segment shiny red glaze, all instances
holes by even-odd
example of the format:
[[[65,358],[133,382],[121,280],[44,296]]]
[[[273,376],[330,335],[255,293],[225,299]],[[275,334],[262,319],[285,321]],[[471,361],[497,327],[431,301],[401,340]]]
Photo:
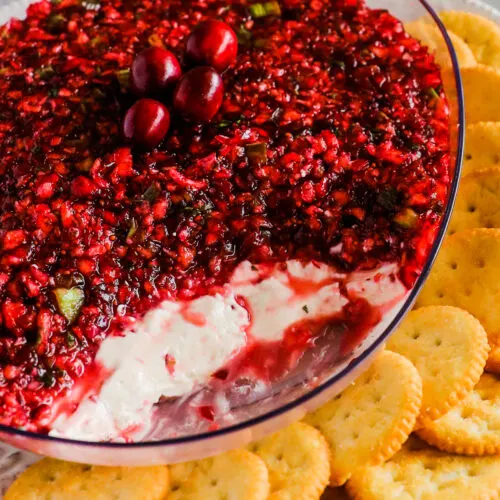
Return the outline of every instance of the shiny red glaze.
[[[211,66],[221,73],[236,61],[238,49],[238,40],[236,35],[232,28],[225,23],[221,21],[210,19],[198,25],[189,37],[186,44],[186,55],[188,60],[196,64]]]
[[[182,77],[177,86],[174,93],[174,106],[184,118],[194,122],[206,123],[211,121],[217,113],[222,105],[224,94],[224,87],[222,79],[219,73],[209,66],[195,68],[191,70]]]
[[[131,89],[137,96],[155,95],[171,87],[178,81],[182,74],[181,66],[176,56],[168,50],[161,47],[154,46],[146,49],[137,55],[132,64],[131,69]]]
[[[161,103],[155,100],[146,98],[138,101],[127,111],[123,123],[123,136],[128,140],[140,146],[150,149],[155,148],[165,138],[170,126],[170,114],[167,108]]]

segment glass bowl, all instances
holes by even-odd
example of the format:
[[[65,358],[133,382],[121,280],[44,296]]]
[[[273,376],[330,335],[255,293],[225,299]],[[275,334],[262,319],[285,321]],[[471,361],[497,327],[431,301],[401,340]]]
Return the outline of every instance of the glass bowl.
[[[324,344],[320,363],[312,363],[313,368],[306,362],[283,381],[273,386],[272,392],[238,407],[232,408],[233,422],[214,431],[193,434],[185,433],[173,438],[167,431],[168,419],[161,420],[154,430],[153,436],[146,441],[131,443],[101,443],[70,440],[32,433],[0,425],[0,439],[13,446],[39,454],[74,461],[103,465],[122,465],[133,466],[171,463],[201,458],[244,445],[301,418],[308,412],[323,404],[345,388],[364,370],[369,366],[371,360],[411,307],[430,270],[444,235],[453,206],[459,179],[464,138],[464,118],[463,99],[460,75],[454,50],[445,29],[435,13],[444,8],[460,8],[456,3],[466,3],[440,0],[427,1],[423,0],[368,0],[368,6],[388,10],[404,22],[426,15],[439,29],[448,48],[449,64],[453,69],[453,78],[444,82],[446,93],[450,102],[452,131],[451,135],[453,179],[446,208],[434,245],[421,275],[402,303],[385,316],[381,323],[367,337],[348,360],[333,364],[328,345]],[[7,1],[7,5],[0,6],[0,23],[4,23],[12,16],[22,16],[29,1],[11,2]]]

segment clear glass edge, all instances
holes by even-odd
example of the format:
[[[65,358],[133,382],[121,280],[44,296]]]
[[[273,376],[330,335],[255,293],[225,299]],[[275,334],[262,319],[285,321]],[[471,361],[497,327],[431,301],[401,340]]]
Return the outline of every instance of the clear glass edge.
[[[142,449],[173,446],[197,442],[204,442],[221,437],[233,434],[285,414],[303,405],[331,387],[362,364],[366,360],[381,346],[394,331],[413,305],[431,270],[445,236],[454,206],[459,184],[462,166],[465,134],[465,113],[462,83],[458,61],[455,50],[446,29],[435,11],[426,0],[418,0],[433,19],[441,32],[446,43],[451,60],[456,85],[458,109],[458,121],[457,148],[454,172],[448,196],[448,201],[439,230],[425,266],[401,309],[385,330],[369,347],[337,374],[297,399],[281,407],[245,421],[219,430],[164,440],[129,443],[115,443],[74,440],[46,435],[18,429],[0,424],[0,434],[7,434],[20,438],[25,438],[48,442],[55,444],[65,444],[84,447],[94,447],[104,449]]]

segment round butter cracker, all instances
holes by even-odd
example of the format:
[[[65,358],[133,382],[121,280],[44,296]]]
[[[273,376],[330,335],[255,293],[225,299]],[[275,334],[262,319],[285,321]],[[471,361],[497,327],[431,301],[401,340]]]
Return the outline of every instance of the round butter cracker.
[[[169,476],[167,467],[163,466],[143,467],[109,467],[93,466],[68,462],[45,458],[26,469],[14,482],[5,495],[4,500],[39,500],[43,499],[58,500],[109,500],[120,498],[131,500],[163,500],[168,491],[169,483]]]
[[[339,486],[345,483],[356,469],[367,464],[380,464],[395,454],[406,440],[414,427],[420,409],[422,398],[422,382],[416,369],[410,361],[396,353],[384,351],[375,360],[369,369],[341,394],[316,411],[306,416],[305,421],[319,430],[326,438],[331,450],[331,471],[330,486]]]
[[[500,26],[486,17],[468,12],[460,11],[443,11],[439,15],[447,29],[457,34],[470,48],[479,63],[486,65],[495,67],[500,69]]]
[[[347,484],[347,489],[350,496],[356,500],[398,500],[402,499],[437,500],[452,500],[456,499],[471,500],[492,500],[500,498],[500,457],[473,457],[449,455],[429,448],[413,450],[409,449],[399,453],[388,462],[382,465],[363,468],[356,473]]]
[[[269,500],[318,500],[328,484],[330,473],[330,454],[328,445],[322,434],[309,425],[300,422],[291,425],[276,433],[249,446],[249,450],[259,456],[267,466],[269,473],[270,491]]]
[[[423,428],[418,430],[418,436],[433,446],[451,453],[479,456],[500,454],[500,379],[494,374],[484,374],[474,389],[459,406],[453,409],[448,413],[434,422],[430,422]]]
[[[476,171],[465,176],[461,181],[448,231],[450,235],[462,230],[477,228],[500,228],[500,168],[491,168],[489,169]]]
[[[465,114],[467,123],[471,124],[483,121],[500,121],[500,100],[491,95],[494,89],[500,88],[500,70],[487,66],[478,64],[474,67],[468,67],[461,70],[462,81],[465,101]],[[443,74],[443,78],[447,77]]]
[[[447,45],[439,28],[424,19],[409,22],[404,25],[406,31],[414,38],[422,42],[423,45],[427,46],[434,55],[437,64],[444,68],[451,67],[451,61]],[[458,36],[449,30],[448,34],[453,44],[460,67],[476,66],[477,62],[475,57],[469,46]]]
[[[496,354],[496,348],[500,346],[500,302],[500,229],[472,229],[459,232],[446,237],[427,281],[417,300],[417,307],[433,305],[447,305],[456,306],[466,310],[481,322],[487,333],[492,355]],[[487,369],[491,368],[489,363]]]
[[[269,492],[269,485],[268,472],[266,466],[262,460],[254,454],[246,450],[233,450],[214,457],[169,466],[171,481],[170,489],[166,499],[171,500],[204,500],[212,498],[216,499],[259,500],[267,500]]]
[[[465,135],[465,143],[462,175],[467,175],[473,172],[480,170],[488,169],[492,167],[500,167],[500,122],[479,122],[473,124],[467,125]]]
[[[416,428],[443,415],[465,398],[479,381],[488,357],[488,341],[486,332],[478,320],[462,309],[446,306],[430,306],[411,311],[398,329],[388,340],[387,348],[408,358],[417,369],[422,379],[423,389],[422,406]]]
[[[486,366],[485,370],[494,373],[500,374],[500,346],[493,346],[490,352]]]

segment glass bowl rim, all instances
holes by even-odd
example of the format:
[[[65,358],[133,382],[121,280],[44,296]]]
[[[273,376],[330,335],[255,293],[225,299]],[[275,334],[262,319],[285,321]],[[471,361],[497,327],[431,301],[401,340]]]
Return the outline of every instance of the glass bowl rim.
[[[382,334],[357,357],[344,368],[327,380],[298,398],[275,409],[268,411],[263,414],[233,425],[212,431],[155,441],[143,441],[130,443],[87,441],[65,438],[23,430],[0,424],[0,432],[21,438],[33,439],[61,445],[65,444],[86,447],[96,447],[114,449],[142,449],[172,446],[204,441],[219,437],[230,435],[275,418],[302,405],[329,388],[358,367],[386,341],[411,308],[429,274],[444,239],[454,206],[461,173],[465,138],[465,114],[463,88],[457,56],[447,30],[434,9],[427,0],[417,0],[427,11],[434,21],[445,41],[451,59],[454,78],[457,93],[458,111],[458,121],[457,148],[454,173],[451,182],[448,202],[439,229],[425,265],[415,284],[401,308]]]

